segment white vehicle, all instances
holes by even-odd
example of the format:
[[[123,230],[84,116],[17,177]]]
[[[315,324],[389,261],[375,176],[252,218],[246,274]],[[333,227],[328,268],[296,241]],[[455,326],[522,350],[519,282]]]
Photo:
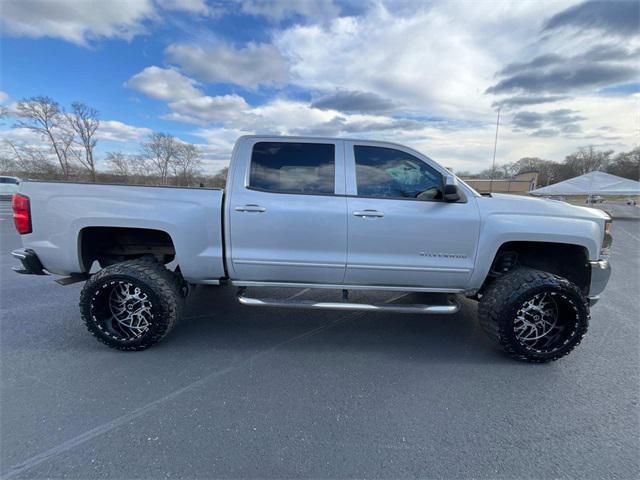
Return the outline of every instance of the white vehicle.
[[[10,200],[13,195],[18,192],[18,188],[21,180],[17,177],[9,176],[0,176],[0,199],[5,200]]]
[[[533,362],[556,360],[573,350],[587,331],[590,305],[604,289],[611,272],[606,258],[611,220],[605,212],[555,201],[505,195],[481,196],[431,159],[411,149],[391,143],[327,138],[247,136],[239,138],[233,151],[225,190],[39,182],[23,182],[14,200],[14,217],[24,248],[12,253],[23,262],[19,273],[66,275],[59,283],[86,281],[80,300],[82,318],[90,332],[107,345],[123,350],[142,350],[165,338],[177,320],[191,284],[238,286],[238,300],[245,305],[453,315],[459,309],[458,294],[478,300],[481,327],[513,358]],[[368,304],[349,302],[351,290],[422,292],[423,304]],[[264,297],[264,287],[282,287],[342,290],[343,298],[334,302]],[[97,273],[89,274],[95,262],[101,267]],[[164,266],[169,264],[178,266],[172,272]],[[247,288],[260,294],[248,297]]]

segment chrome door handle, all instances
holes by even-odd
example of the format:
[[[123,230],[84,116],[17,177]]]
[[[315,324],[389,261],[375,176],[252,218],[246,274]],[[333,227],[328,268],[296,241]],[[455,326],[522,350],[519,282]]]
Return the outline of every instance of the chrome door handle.
[[[247,205],[241,206],[237,206],[235,207],[235,211],[242,212],[249,212],[262,213],[266,211],[266,208],[253,204],[249,204]]]
[[[354,211],[352,215],[363,218],[379,218],[384,217],[384,213],[374,210],[365,210],[361,211]]]

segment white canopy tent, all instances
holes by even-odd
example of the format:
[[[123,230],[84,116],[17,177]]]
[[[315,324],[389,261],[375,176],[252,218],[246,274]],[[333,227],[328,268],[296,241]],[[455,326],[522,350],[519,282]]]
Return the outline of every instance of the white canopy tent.
[[[531,195],[542,196],[573,196],[582,195],[593,196],[597,195],[602,196],[611,196],[640,195],[640,182],[598,171],[593,171],[577,177],[544,187],[533,190],[529,192]]]

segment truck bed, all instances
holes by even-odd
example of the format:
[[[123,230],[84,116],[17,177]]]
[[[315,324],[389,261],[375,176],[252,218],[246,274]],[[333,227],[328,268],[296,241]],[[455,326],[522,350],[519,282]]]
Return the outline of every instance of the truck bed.
[[[52,273],[65,275],[87,271],[88,267],[82,257],[82,239],[85,228],[110,227],[157,230],[170,235],[181,271],[186,280],[201,283],[214,283],[225,274],[223,261],[222,206],[224,190],[216,189],[52,182],[26,181],[21,184],[20,193],[30,198],[33,232],[22,237],[24,248],[36,250],[45,269]]]

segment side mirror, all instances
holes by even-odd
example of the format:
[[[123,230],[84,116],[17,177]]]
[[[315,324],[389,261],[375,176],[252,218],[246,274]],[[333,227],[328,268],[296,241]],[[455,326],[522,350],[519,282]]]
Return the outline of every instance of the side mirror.
[[[444,178],[444,185],[443,200],[446,202],[455,202],[459,201],[461,197],[458,184],[455,178],[456,177],[448,176]]]

